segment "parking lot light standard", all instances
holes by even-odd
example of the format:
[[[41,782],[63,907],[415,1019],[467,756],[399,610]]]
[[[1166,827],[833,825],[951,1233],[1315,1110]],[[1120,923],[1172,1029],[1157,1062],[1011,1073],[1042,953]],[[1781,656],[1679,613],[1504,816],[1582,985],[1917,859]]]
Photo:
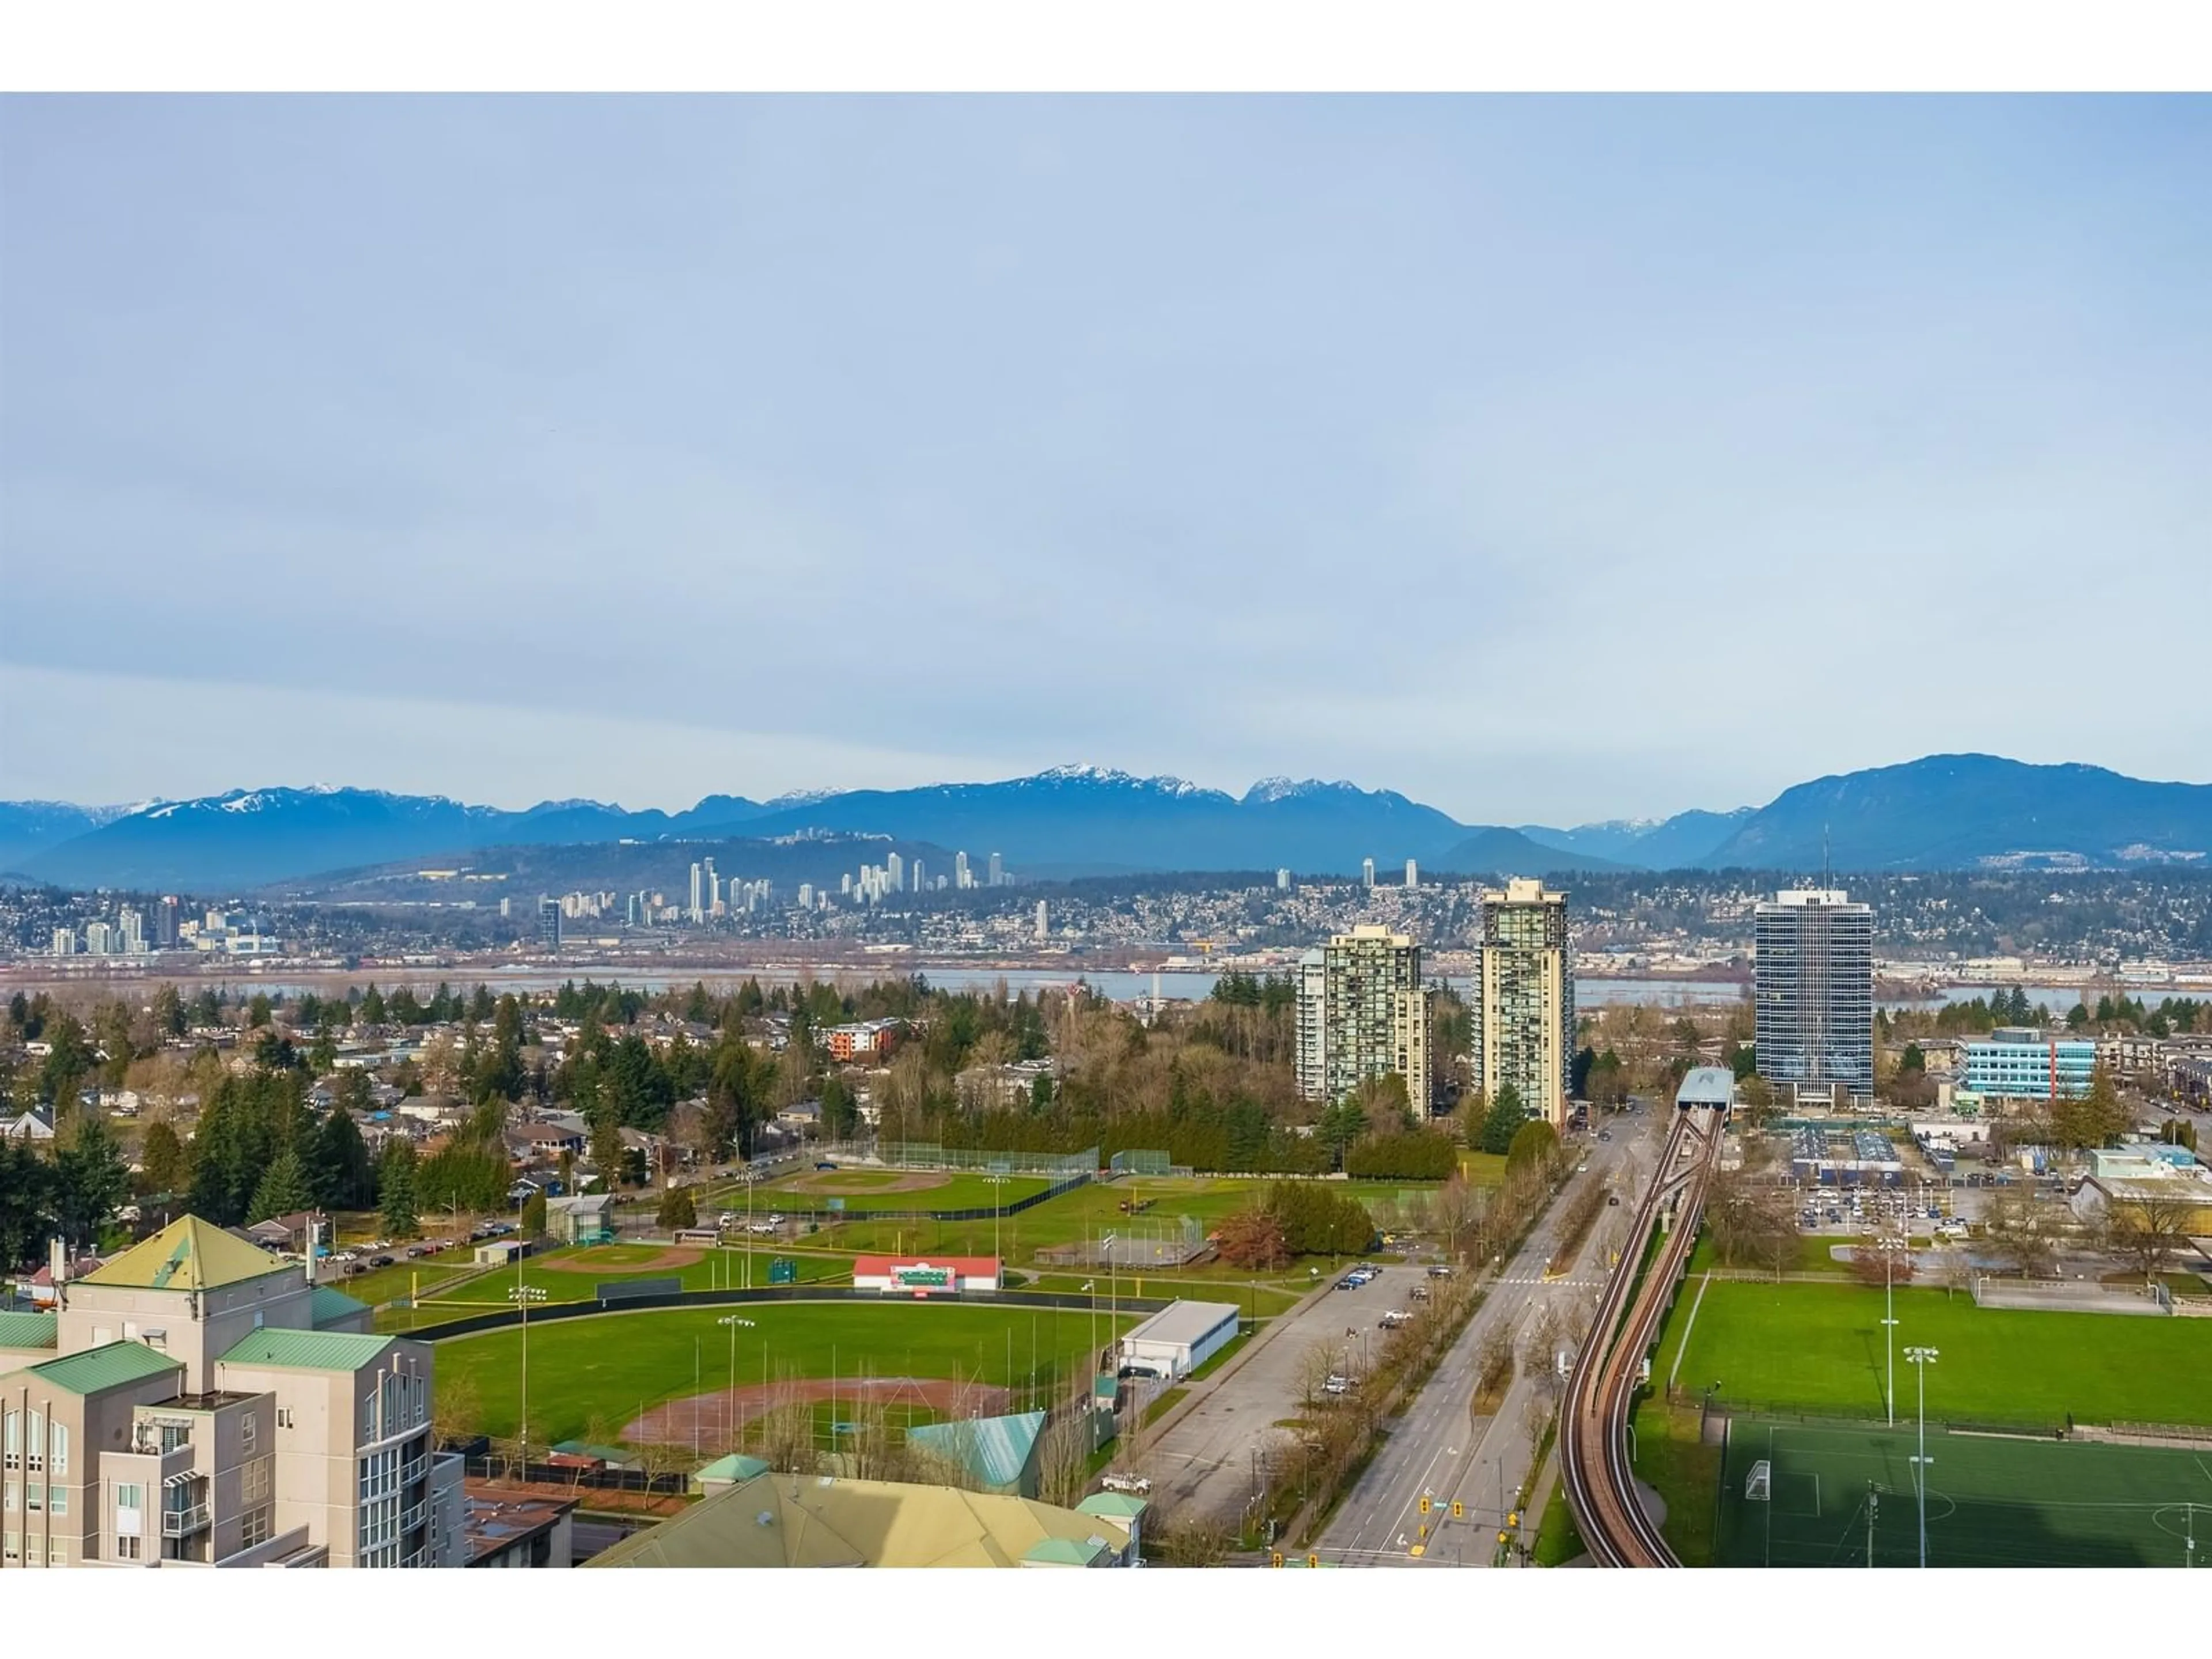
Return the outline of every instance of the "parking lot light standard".
[[[1925,1379],[1927,1368],[1939,1358],[1938,1349],[1917,1346],[1906,1349],[1907,1360],[1918,1368],[1918,1435],[1919,1454],[1910,1460],[1915,1468],[1919,1510],[1919,1566],[1924,1570],[1928,1564],[1926,1503],[1928,1466],[1931,1461],[1925,1453]]]

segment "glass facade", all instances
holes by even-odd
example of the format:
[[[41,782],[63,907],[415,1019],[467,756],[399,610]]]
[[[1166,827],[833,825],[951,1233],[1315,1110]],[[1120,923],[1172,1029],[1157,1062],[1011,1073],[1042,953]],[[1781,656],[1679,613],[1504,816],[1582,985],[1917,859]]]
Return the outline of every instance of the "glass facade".
[[[2047,1038],[2035,1031],[2008,1028],[1994,1033],[1989,1040],[1971,1042],[1965,1046],[1962,1086],[1972,1092],[2017,1099],[2048,1100],[2087,1096],[2096,1064],[2097,1045],[2093,1040]]]
[[[1873,1085],[1873,970],[1871,908],[1850,902],[1843,891],[1822,890],[1786,892],[1758,907],[1755,921],[1755,1046],[1758,1070],[1770,1083],[1780,1085],[1842,1086],[1853,1095],[1870,1095]]]

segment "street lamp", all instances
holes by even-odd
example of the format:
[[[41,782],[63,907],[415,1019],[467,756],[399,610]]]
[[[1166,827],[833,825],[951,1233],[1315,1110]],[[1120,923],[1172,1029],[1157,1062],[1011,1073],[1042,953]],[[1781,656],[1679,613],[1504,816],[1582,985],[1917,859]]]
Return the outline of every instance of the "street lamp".
[[[730,1425],[733,1449],[736,1443],[736,1379],[735,1359],[737,1332],[739,1328],[756,1329],[755,1321],[732,1315],[719,1317],[716,1322],[730,1331]]]
[[[1918,1368],[1919,1422],[1918,1426],[1919,1454],[1910,1460],[1915,1467],[1919,1506],[1919,1565],[1923,1569],[1927,1566],[1926,1469],[1931,1461],[1925,1453],[1925,1378],[1927,1368],[1939,1358],[1939,1351],[1932,1347],[1910,1347],[1905,1351],[1908,1361]]]
[[[521,1327],[520,1395],[518,1436],[524,1479],[527,1480],[527,1314],[530,1305],[545,1301],[548,1294],[544,1288],[519,1283],[507,1291],[507,1299],[515,1304],[520,1310]]]

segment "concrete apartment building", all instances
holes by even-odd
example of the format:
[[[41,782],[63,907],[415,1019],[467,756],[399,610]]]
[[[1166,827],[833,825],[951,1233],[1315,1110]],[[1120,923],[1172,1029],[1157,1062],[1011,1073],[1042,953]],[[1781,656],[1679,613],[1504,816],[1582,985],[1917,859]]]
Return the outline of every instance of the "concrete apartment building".
[[[1474,1010],[1480,1084],[1486,1099],[1494,1100],[1509,1084],[1517,1091],[1529,1115],[1563,1127],[1567,1121],[1575,1031],[1574,984],[1567,939],[1567,896],[1533,878],[1509,878],[1505,889],[1484,890],[1478,997]]]
[[[1431,1023],[1428,995],[1421,982],[1420,948],[1413,939],[1378,926],[1360,925],[1300,958],[1296,1076],[1303,1098],[1338,1103],[1364,1081],[1395,1073],[1403,1079],[1415,1110],[1426,1110],[1431,1094]]]
[[[427,1345],[368,1332],[369,1310],[348,1297],[310,1284],[303,1268],[188,1215],[80,1279],[62,1279],[54,1313],[0,1316],[0,1570],[88,1566],[458,1566],[462,1558],[461,1459],[434,1454],[428,1419],[434,1359]]]
[[[1872,911],[1868,904],[1850,902],[1843,890],[1785,890],[1755,908],[1755,1051],[1759,1075],[1796,1100],[1839,1104],[1838,1094],[1862,1101],[1871,1098],[1874,1080]]]

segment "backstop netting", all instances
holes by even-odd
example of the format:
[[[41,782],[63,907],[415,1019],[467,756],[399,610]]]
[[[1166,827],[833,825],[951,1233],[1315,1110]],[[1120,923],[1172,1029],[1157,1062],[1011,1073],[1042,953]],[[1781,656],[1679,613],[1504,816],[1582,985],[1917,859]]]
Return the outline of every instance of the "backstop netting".
[[[1115,1267],[1125,1270],[1181,1267],[1197,1259],[1211,1249],[1201,1222],[1195,1217],[1178,1217],[1128,1222],[1089,1233],[1084,1239],[1035,1251],[1036,1261],[1066,1267]]]
[[[1054,1179],[1097,1172],[1100,1151],[1096,1146],[1073,1153],[1009,1150],[947,1147],[937,1143],[883,1142],[876,1149],[881,1162],[887,1166],[912,1170],[975,1171],[1002,1174],[1042,1175]]]
[[[1172,1167],[1169,1152],[1158,1150],[1127,1150],[1112,1154],[1109,1168],[1117,1174],[1164,1176],[1171,1173]]]

